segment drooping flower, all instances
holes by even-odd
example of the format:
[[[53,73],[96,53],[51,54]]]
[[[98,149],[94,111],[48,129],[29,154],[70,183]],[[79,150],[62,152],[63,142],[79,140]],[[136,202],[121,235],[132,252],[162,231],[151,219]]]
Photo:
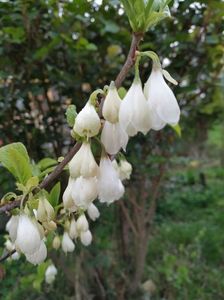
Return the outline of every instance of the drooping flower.
[[[67,186],[64,192],[63,197],[63,202],[64,208],[70,210],[72,212],[76,211],[76,207],[73,200],[72,195],[73,186],[75,182],[75,179],[71,177],[69,177],[68,185]]]
[[[91,220],[94,221],[98,218],[99,218],[100,214],[100,213],[97,207],[92,203],[88,206],[87,211],[87,212]]]
[[[73,218],[70,224],[69,231],[69,235],[71,238],[72,239],[78,238],[76,237],[78,236],[76,222],[74,218]]]
[[[15,242],[17,233],[17,229],[19,220],[19,217],[17,216],[12,216],[9,220],[6,225],[6,229],[9,233],[10,238],[13,243]]]
[[[69,168],[70,174],[71,177],[76,178],[80,176],[89,177],[93,177],[97,175],[98,166],[96,162],[92,153],[91,148],[89,143],[83,143],[80,149],[79,150],[72,159],[69,164]]]
[[[114,124],[111,123],[107,121],[105,121],[103,129],[101,135],[101,141],[105,148],[106,152],[110,154],[110,155],[114,155],[118,153],[122,147],[125,152],[128,141],[128,135],[119,122]]]
[[[121,102],[121,100],[119,96],[115,85],[114,82],[111,82],[108,92],[108,93],[104,101],[102,113],[104,118],[111,123],[117,123],[119,120],[119,110]]]
[[[86,230],[88,231],[83,231],[80,233],[80,237],[81,243],[85,246],[89,246],[91,244],[92,240],[92,235],[90,231],[91,230]]]
[[[83,214],[79,216],[77,220],[76,225],[77,230],[79,233],[83,231],[87,231],[89,229],[89,225],[87,220],[85,214]]]
[[[163,76],[172,83],[177,84],[177,82],[170,76],[168,72],[164,70],[159,66],[154,63],[152,69],[152,71],[146,83],[145,82],[144,92],[149,104],[150,110],[151,111],[152,127],[153,129],[158,130],[165,126],[167,124],[175,125],[179,122],[180,114],[180,109],[175,96],[170,88],[165,81]]]
[[[44,197],[40,198],[39,200],[37,212],[37,219],[42,222],[48,222],[52,220],[54,216],[54,209],[47,199]]]
[[[30,218],[26,215],[22,213],[19,217],[18,227],[17,231],[17,235],[15,243],[16,247],[17,247],[24,253],[30,255],[34,254],[40,248],[41,242],[41,236],[35,221]]]
[[[62,238],[62,248],[65,253],[69,252],[73,252],[75,248],[75,245],[71,238],[70,238],[68,233],[65,231]]]
[[[79,113],[76,118],[75,123],[73,128],[74,132],[83,137],[92,137],[98,134],[100,129],[101,125],[100,119],[93,105],[89,102],[87,102],[87,103],[84,107]]]
[[[97,181],[96,177],[93,177],[85,178],[81,176],[82,177],[77,178],[74,183],[72,193],[72,197],[75,205],[80,208],[87,209],[87,208],[92,201],[96,199],[97,195]]]
[[[46,283],[50,284],[54,282],[52,281],[54,281],[57,274],[57,270],[55,266],[52,264],[49,266],[48,266],[45,272],[45,279]]]
[[[43,240],[42,239],[39,249],[37,251],[31,254],[26,254],[26,259],[31,263],[35,265],[42,263],[46,258],[47,256],[47,249],[45,244]]]
[[[107,156],[101,158],[99,170],[98,181],[98,193],[100,202],[107,202],[108,204],[114,202],[114,201],[119,199],[123,196],[124,192],[124,187],[121,181],[117,172],[114,168],[111,161]]]
[[[151,126],[151,122],[149,114],[149,109],[144,95],[142,89],[142,85],[140,79],[135,79],[123,100],[122,100],[119,113],[119,121],[122,126],[129,136],[133,136],[137,134],[137,132],[141,132],[145,134],[150,130]]]

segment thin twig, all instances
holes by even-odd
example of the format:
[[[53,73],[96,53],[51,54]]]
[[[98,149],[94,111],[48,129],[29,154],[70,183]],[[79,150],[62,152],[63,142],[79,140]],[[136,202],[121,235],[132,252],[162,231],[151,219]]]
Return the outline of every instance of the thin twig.
[[[13,255],[16,251],[17,250],[12,250],[14,251],[8,252],[0,257],[0,263],[4,261]]]

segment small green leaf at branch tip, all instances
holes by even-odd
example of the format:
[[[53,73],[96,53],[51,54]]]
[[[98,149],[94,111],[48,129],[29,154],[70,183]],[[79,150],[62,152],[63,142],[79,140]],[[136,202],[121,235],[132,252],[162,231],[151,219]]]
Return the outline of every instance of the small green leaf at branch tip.
[[[56,207],[58,204],[60,198],[61,186],[60,182],[58,182],[52,189],[49,195],[49,199],[48,199],[50,203],[53,207]]]
[[[70,127],[73,127],[75,123],[75,119],[77,115],[76,106],[74,105],[69,105],[67,109],[65,115],[66,113],[66,118],[67,122]]]
[[[180,126],[179,123],[175,125],[170,125],[171,128],[175,131],[179,138],[183,137],[182,136],[182,131]]]

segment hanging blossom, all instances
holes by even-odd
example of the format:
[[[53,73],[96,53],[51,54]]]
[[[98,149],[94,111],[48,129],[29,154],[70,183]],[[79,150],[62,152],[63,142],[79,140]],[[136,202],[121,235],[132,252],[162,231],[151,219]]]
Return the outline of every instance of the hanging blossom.
[[[80,111],[75,120],[75,125],[74,123],[73,131],[77,134],[82,137],[91,137],[96,136],[99,132],[101,125],[100,119],[96,111],[94,106],[92,105],[90,101],[88,101],[84,108]]]
[[[152,71],[145,85],[144,90],[145,97],[147,98],[150,112],[152,125],[152,129],[159,130],[163,128],[166,124],[175,125],[179,122],[180,116],[180,109],[175,96],[170,88],[165,81],[164,77],[173,84],[177,84],[177,82],[171,77],[169,73],[161,68],[160,64],[153,62]]]
[[[100,202],[105,202],[109,204],[115,201],[116,200],[118,200],[123,196],[124,192],[124,187],[119,177],[119,175],[116,170],[115,170],[111,161],[108,156],[102,156],[100,162],[98,178],[98,194]]]
[[[111,82],[108,92],[104,102],[103,107],[102,113],[105,120],[101,135],[101,141],[104,146],[107,153],[111,155],[115,155],[119,152],[122,147],[125,152],[128,141],[128,136],[126,132],[120,124],[119,119],[119,113],[121,102],[121,100],[119,96],[114,82]]]
[[[140,132],[146,134],[150,130],[151,126],[151,122],[149,114],[149,108],[145,97],[143,93],[142,86],[141,82],[139,77],[135,77],[134,81],[128,91],[121,104],[119,114],[119,120],[123,128],[129,136],[133,136]]]

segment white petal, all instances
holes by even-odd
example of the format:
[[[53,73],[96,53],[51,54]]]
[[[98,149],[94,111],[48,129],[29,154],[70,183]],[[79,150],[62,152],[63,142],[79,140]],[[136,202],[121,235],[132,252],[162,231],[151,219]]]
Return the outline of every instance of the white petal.
[[[48,266],[45,272],[45,276],[53,276],[57,275],[57,271],[56,267],[52,264],[53,265]]]
[[[17,229],[19,220],[19,217],[17,216],[12,216],[9,220],[6,225],[6,229],[9,233],[10,238],[12,242],[15,242],[17,233]]]
[[[39,248],[35,253],[31,254],[26,254],[26,259],[31,263],[35,265],[42,263],[46,258],[47,256],[47,249],[45,244],[42,240]]]
[[[63,196],[63,204],[66,209],[70,209],[74,208],[74,202],[72,196],[72,192],[73,186],[75,182],[75,179],[74,179],[70,177],[69,180],[68,185],[65,190]],[[72,210],[74,211],[77,209]]]
[[[73,252],[75,248],[75,245],[72,240],[69,236],[67,232],[64,232],[62,240],[62,248],[65,253],[69,252]]]
[[[119,116],[119,120],[122,126],[129,136],[134,136],[139,131],[145,134],[148,132],[151,127],[149,112],[148,105],[142,90],[142,86],[140,81],[135,80],[132,84],[121,104],[120,109]]]
[[[87,220],[85,214],[81,214],[83,215],[80,215],[78,219],[77,218],[76,227],[78,232],[87,231],[89,229],[89,225]]]
[[[100,130],[101,124],[100,119],[93,105],[91,105],[88,101],[84,108],[80,111],[76,118],[75,123],[73,128],[74,132],[81,136],[92,137],[98,134],[99,130]]]
[[[77,238],[78,234],[77,233],[77,228],[75,219],[72,219],[69,230],[69,236],[72,238],[70,239],[74,239]]]
[[[127,161],[123,159],[120,161],[119,172],[119,176],[121,180],[130,179],[130,176],[132,172],[132,165]]]
[[[27,215],[23,214],[24,215],[20,215],[19,220],[17,233],[17,237],[15,243],[16,245],[23,253],[28,254],[33,254],[40,248],[41,242],[40,234],[37,226],[35,222],[28,217]]]
[[[80,208],[87,209],[88,205],[94,200],[97,198],[97,193],[98,195],[97,188],[97,181],[96,177],[85,178],[81,176],[75,180],[72,191],[72,197],[74,202],[76,206]]]
[[[119,110],[121,102],[121,101],[116,88],[113,83],[109,88],[109,89],[108,93],[104,101],[102,113],[104,118],[108,121],[112,123],[117,123],[119,118]]]
[[[92,153],[91,148],[89,143],[83,143],[80,149],[79,150],[72,159],[69,164],[69,169],[71,177],[76,178],[80,176],[89,177],[97,176],[98,166]]]
[[[100,213],[97,207],[92,203],[88,206],[87,212],[91,220],[95,221],[98,217],[99,219]]]
[[[92,235],[90,231],[88,230],[84,232],[81,232],[80,237],[81,241],[84,246],[89,246],[91,244],[92,240]]]
[[[120,125],[121,124],[117,123],[113,124],[107,121],[105,121],[103,129],[101,135],[101,141],[103,144],[108,154],[113,155],[117,154],[120,150],[122,147],[125,151],[128,141],[128,136],[127,134]]]
[[[111,203],[119,199],[123,196],[124,192],[124,186],[123,186],[118,174],[114,168],[110,159],[106,157],[102,157],[100,163],[99,173],[98,178],[98,193],[100,202],[104,202]]]

